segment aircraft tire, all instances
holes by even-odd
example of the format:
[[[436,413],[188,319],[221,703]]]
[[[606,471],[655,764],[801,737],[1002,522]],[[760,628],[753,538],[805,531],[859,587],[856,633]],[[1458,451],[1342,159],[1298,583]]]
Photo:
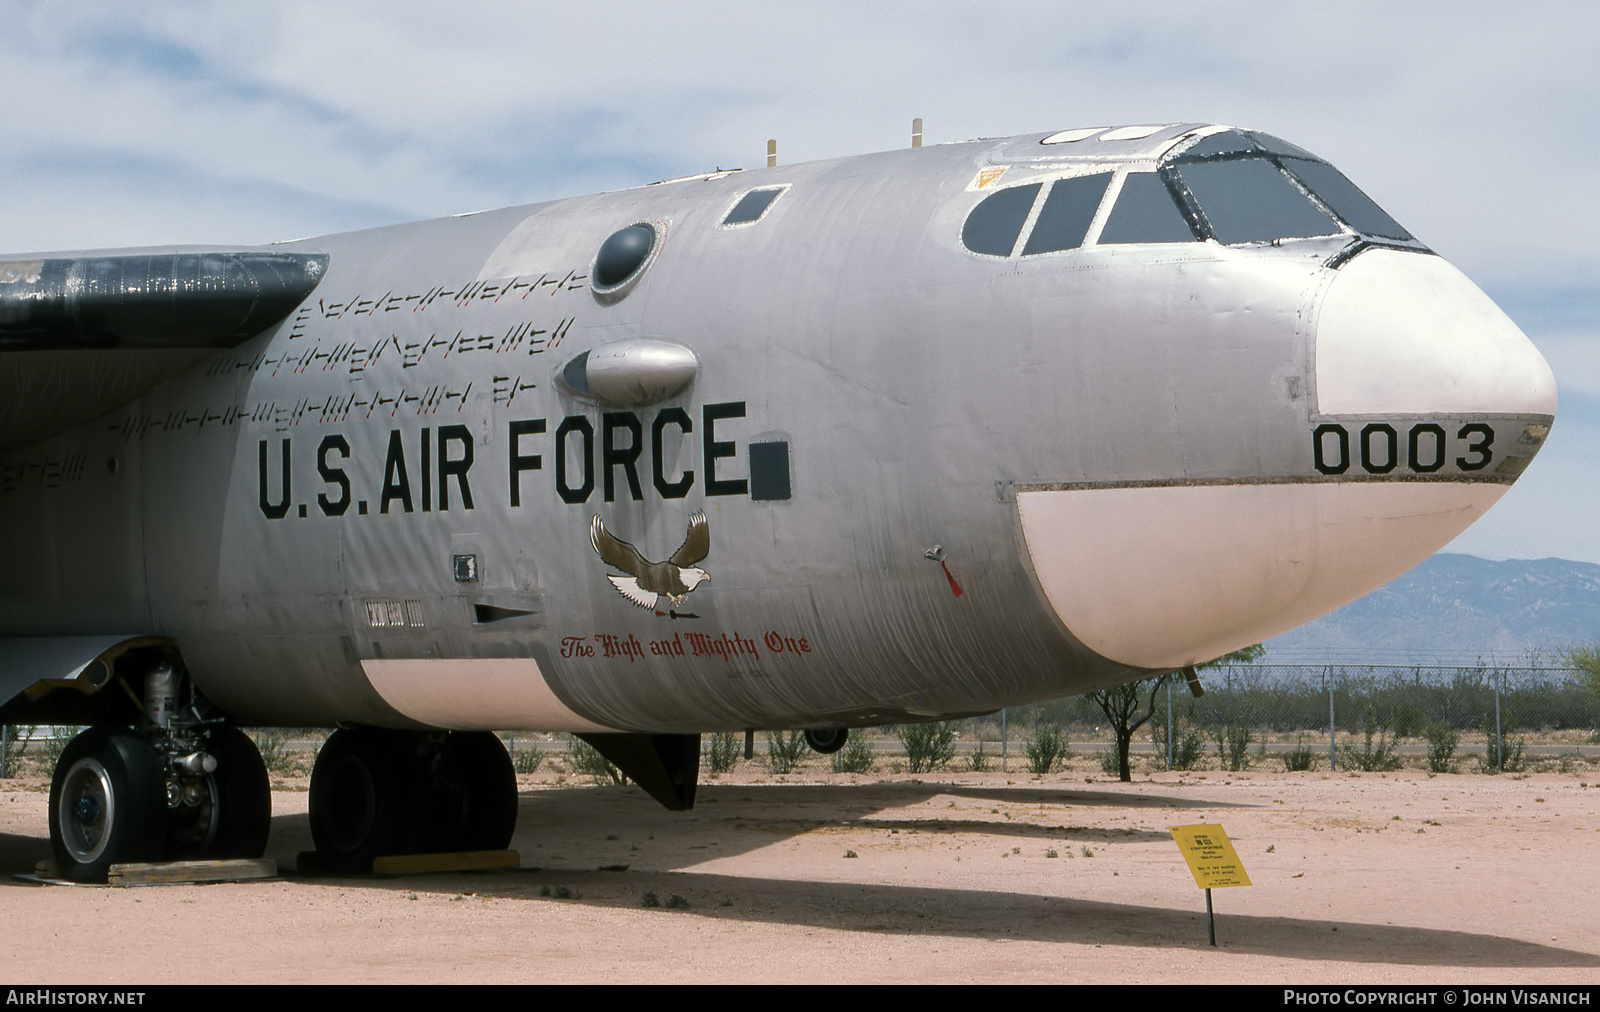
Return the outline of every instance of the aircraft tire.
[[[166,852],[167,860],[260,858],[265,851],[271,820],[271,794],[267,771],[255,743],[238,727],[227,726],[211,731],[206,749],[217,761],[217,770],[207,777],[209,798],[200,807],[179,809],[169,823]]]
[[[515,828],[518,798],[513,764],[503,743],[491,732],[453,732],[445,739],[430,793],[426,849],[439,852],[502,850],[508,847]]]
[[[848,740],[850,730],[846,728],[819,729],[808,730],[804,732],[806,742],[811,749],[820,754],[833,754],[841,750]]]
[[[104,881],[111,864],[160,860],[168,821],[161,760],[148,740],[125,729],[94,727],[79,734],[65,747],[54,769],[50,797],[51,842],[60,875],[74,881]]]
[[[337,729],[325,742],[314,765],[308,800],[311,832],[320,864],[332,872],[370,872],[375,857],[423,851],[421,829],[424,814],[417,795],[421,772],[413,733],[375,728]]]

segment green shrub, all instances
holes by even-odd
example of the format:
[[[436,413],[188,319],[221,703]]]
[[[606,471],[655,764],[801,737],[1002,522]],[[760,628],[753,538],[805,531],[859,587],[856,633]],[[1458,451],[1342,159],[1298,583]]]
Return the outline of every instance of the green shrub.
[[[80,733],[86,729],[82,726],[58,726],[54,727],[51,735],[43,740],[40,746],[40,752],[37,760],[46,774],[51,774],[67,745]]]
[[[972,772],[988,772],[993,766],[992,758],[986,751],[984,742],[980,739],[974,748],[967,756],[969,768]]]
[[[798,767],[807,748],[803,731],[768,731],[767,736],[768,768],[772,774],[787,774],[792,772]]]
[[[836,768],[838,772],[859,774],[869,772],[874,768],[875,759],[873,750],[865,735],[866,729],[854,729],[845,745],[836,755]]]
[[[1120,764],[1115,746],[1100,751],[1098,762],[1102,772],[1114,776],[1120,776]],[[1132,759],[1130,755],[1130,769],[1132,766]]]
[[[1389,771],[1399,769],[1402,764],[1397,751],[1397,742],[1390,738],[1387,727],[1378,722],[1373,709],[1369,706],[1364,713],[1362,721],[1363,744],[1359,747],[1348,745],[1339,747],[1336,753],[1347,768],[1368,772]]]
[[[283,774],[291,773],[293,769],[293,756],[289,746],[292,735],[291,729],[279,728],[261,728],[247,733],[255,744],[267,771]]]
[[[1049,773],[1065,762],[1069,755],[1067,736],[1060,726],[1052,723],[1042,723],[1037,726],[1034,739],[1024,745],[1030,772],[1041,775]]]
[[[517,753],[513,763],[515,772],[519,774],[531,774],[537,772],[543,760],[543,754],[536,744],[530,743]]]
[[[1247,768],[1249,764],[1249,747],[1255,736],[1251,726],[1245,719],[1236,719],[1213,729],[1212,736],[1217,746],[1220,761],[1223,769],[1237,771]]]
[[[1480,763],[1480,771],[1485,773],[1512,772],[1521,772],[1526,768],[1525,739],[1520,737],[1513,739],[1503,731],[1497,735],[1493,715],[1486,715],[1480,725],[1484,733],[1486,741],[1485,753]]]
[[[1448,724],[1443,722],[1436,722],[1429,725],[1426,730],[1428,745],[1427,761],[1429,771],[1436,773],[1451,773],[1453,756],[1460,742],[1460,734]]]
[[[954,726],[950,721],[898,725],[895,732],[905,749],[910,773],[926,773],[945,766],[954,756],[956,751]]]
[[[1286,771],[1295,772],[1302,772],[1311,771],[1316,768],[1317,756],[1315,751],[1304,743],[1303,739],[1298,739],[1295,748],[1283,754],[1283,763]]]
[[[735,766],[740,757],[742,743],[733,732],[715,732],[707,739],[704,754],[707,769],[710,774],[715,775],[728,772]]]
[[[590,776],[598,783],[622,784],[624,779],[620,771],[593,746],[577,736],[572,736],[569,746],[567,760],[570,769],[575,773]]]
[[[1165,713],[1157,713],[1151,720],[1151,736],[1156,758],[1155,762],[1158,769],[1189,770],[1197,767],[1203,755],[1204,741],[1199,732],[1191,729],[1183,733],[1172,749],[1171,762],[1168,766],[1168,735],[1172,730]]]

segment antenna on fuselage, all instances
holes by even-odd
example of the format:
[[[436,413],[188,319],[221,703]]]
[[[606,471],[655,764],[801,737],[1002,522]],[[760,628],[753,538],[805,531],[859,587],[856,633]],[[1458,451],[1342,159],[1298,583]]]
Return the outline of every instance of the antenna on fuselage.
[[[923,140],[923,119],[919,117],[912,120],[912,135],[911,148],[921,148]]]
[[[776,139],[769,139],[767,142],[767,167],[776,167],[777,163],[777,143]]]

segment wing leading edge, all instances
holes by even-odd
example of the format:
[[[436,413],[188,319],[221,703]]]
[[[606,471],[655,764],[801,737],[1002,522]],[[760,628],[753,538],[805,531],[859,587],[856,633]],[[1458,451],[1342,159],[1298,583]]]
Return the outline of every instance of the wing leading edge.
[[[222,349],[237,345],[281,321],[314,290],[326,271],[327,255],[250,251],[215,251],[43,258],[0,262],[0,448],[23,445],[88,420],[131,400],[159,382]]]

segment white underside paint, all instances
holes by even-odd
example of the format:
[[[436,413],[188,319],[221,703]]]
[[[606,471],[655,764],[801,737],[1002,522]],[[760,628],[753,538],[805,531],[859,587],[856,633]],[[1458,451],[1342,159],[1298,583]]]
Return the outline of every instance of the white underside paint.
[[[436,727],[462,730],[608,731],[613,729],[587,721],[562,704],[548,686],[536,662],[530,658],[499,658],[491,659],[369,659],[361,663],[372,686],[388,704],[408,718]]]
[[[1369,482],[1191,486],[1019,492],[1016,498],[1029,553],[1050,605],[1079,640],[1107,659],[1157,670],[1203,662],[1308,622],[1380,586],[1422,561],[1482,515],[1505,492],[1505,485],[1464,483]]]
[[[1556,384],[1548,364],[1519,328],[1472,282],[1440,257],[1375,248],[1362,253],[1340,269],[1326,293],[1317,322],[1315,346],[1318,411],[1324,415],[1453,412],[1500,412],[1526,414],[1555,414]]]

